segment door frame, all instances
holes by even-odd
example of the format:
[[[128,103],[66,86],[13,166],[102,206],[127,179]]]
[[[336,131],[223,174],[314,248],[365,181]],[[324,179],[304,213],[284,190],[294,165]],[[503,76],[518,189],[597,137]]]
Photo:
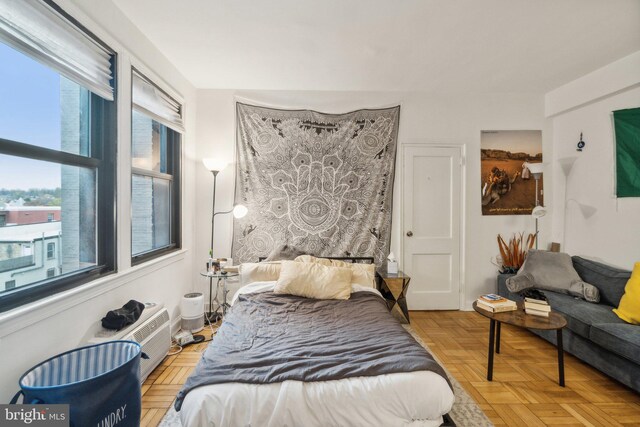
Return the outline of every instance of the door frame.
[[[467,144],[462,142],[431,142],[427,140],[419,140],[408,143],[401,144],[401,157],[398,163],[398,168],[400,175],[400,205],[399,214],[400,218],[399,222],[400,226],[400,266],[404,268],[405,255],[404,250],[405,229],[404,218],[405,161],[406,148],[413,147],[438,148],[457,148],[460,153],[460,187],[460,204],[461,210],[459,218],[460,234],[459,250],[460,256],[459,264],[460,272],[459,297],[459,311],[466,310],[465,300],[466,288],[466,243],[466,174],[467,163],[466,152]]]

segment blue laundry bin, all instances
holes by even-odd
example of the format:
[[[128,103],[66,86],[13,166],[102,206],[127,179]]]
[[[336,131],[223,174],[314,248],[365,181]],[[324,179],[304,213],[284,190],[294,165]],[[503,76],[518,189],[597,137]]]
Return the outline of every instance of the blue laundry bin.
[[[146,354],[142,353],[140,345],[132,341],[110,341],[105,343],[78,348],[55,356],[33,367],[20,377],[19,384],[21,389],[13,398],[11,403],[16,403],[20,395],[24,395],[23,402],[29,404],[69,404],[70,426],[78,427],[108,425],[122,427],[139,426],[141,410],[140,357],[149,358]]]

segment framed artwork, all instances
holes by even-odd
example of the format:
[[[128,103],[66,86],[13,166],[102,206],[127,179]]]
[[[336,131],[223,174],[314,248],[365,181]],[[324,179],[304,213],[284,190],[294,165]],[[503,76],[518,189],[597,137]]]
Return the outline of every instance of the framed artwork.
[[[528,165],[542,163],[542,132],[538,130],[487,130],[481,132],[481,177],[482,211],[483,215],[530,215],[536,204],[543,205],[543,182],[541,173],[532,173]],[[531,166],[534,171],[536,166]]]

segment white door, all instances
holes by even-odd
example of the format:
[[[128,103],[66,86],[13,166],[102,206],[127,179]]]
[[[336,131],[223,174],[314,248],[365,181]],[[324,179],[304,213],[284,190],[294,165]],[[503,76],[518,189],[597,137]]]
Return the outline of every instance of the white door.
[[[460,308],[461,249],[462,185],[462,148],[458,146],[443,147],[423,145],[419,146],[405,146],[403,162],[403,269],[411,278],[407,296],[408,308],[414,310],[439,310]]]

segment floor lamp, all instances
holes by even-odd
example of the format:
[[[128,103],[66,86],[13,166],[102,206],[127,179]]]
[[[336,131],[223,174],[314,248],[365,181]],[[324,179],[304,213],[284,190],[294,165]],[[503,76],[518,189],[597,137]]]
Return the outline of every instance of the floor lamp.
[[[539,200],[539,181],[542,175],[543,171],[543,163],[528,163],[527,161],[526,166],[531,173],[535,181],[535,206],[531,214],[535,220],[535,248],[538,249],[538,235],[539,231],[538,226],[538,220],[546,215],[547,211],[545,207],[540,205]]]
[[[567,221],[566,220],[569,202],[573,202],[576,203],[584,219],[589,219],[597,212],[597,208],[589,205],[586,205],[572,198],[568,200],[567,196],[568,190],[569,176],[578,157],[573,156],[560,159],[558,161],[563,172],[565,179],[564,193],[563,220],[562,226],[563,234],[562,244],[565,245],[566,241]],[[582,142],[582,134],[580,140]]]
[[[225,162],[215,158],[204,158],[202,161],[204,165],[213,175],[214,181],[213,185],[212,204],[211,235],[209,255],[213,259],[213,248],[215,232],[215,219],[217,215],[222,215],[232,213],[235,218],[242,218],[247,214],[248,210],[244,205],[239,204],[234,206],[231,210],[216,212],[216,191],[217,177],[218,173],[224,169],[228,164]],[[209,310],[207,314],[207,320],[211,322],[213,300],[212,293],[212,287],[213,277],[209,276]]]

